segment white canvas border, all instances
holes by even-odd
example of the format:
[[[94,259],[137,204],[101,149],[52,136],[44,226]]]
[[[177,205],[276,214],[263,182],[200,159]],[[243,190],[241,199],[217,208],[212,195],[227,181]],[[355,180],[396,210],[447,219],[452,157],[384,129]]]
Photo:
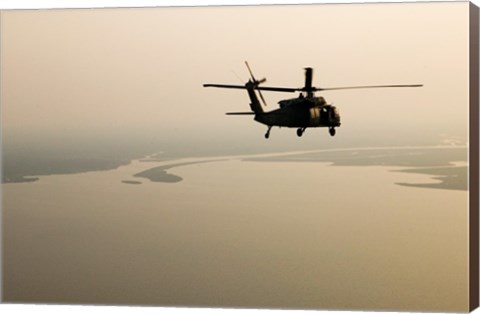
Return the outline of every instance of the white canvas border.
[[[343,0],[326,0],[328,1],[309,0],[190,0],[71,0],[0,0],[0,9],[41,9],[64,8],[83,8],[148,7],[171,6],[202,6],[225,5],[249,5],[294,4],[329,3],[367,3],[408,2],[453,2],[448,0],[353,0],[347,1]],[[1,313],[9,314],[26,313],[41,313],[55,314],[66,313],[73,314],[88,313],[101,314],[105,313],[110,314],[148,314],[152,313],[171,314],[205,314],[209,313],[224,314],[286,314],[303,314],[310,313],[313,311],[299,310],[231,309],[153,307],[99,306],[67,305],[38,305],[0,304],[0,309]],[[375,314],[392,313],[393,312],[345,311],[335,311],[335,313],[344,314],[360,313],[371,314]],[[326,314],[332,311],[321,310],[314,313]],[[471,2],[480,7],[480,0],[472,0]],[[473,313],[480,313],[478,309]]]

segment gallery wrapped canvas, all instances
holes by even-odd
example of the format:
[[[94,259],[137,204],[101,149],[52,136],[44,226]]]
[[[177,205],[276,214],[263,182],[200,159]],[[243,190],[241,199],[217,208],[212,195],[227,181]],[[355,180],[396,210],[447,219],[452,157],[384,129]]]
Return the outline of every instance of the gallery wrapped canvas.
[[[394,3],[27,10],[2,10],[0,14],[2,205],[2,301],[7,303],[171,306],[194,307],[450,312],[469,312],[478,306],[478,57],[478,7],[468,2]]]

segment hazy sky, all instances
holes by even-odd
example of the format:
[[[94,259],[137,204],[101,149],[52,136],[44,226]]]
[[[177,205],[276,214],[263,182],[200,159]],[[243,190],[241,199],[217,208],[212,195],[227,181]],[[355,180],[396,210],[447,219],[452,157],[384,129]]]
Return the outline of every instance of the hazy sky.
[[[262,138],[266,127],[251,121],[251,117],[225,117],[225,111],[248,111],[248,97],[244,91],[202,88],[205,82],[240,84],[235,72],[245,81],[248,77],[243,61],[249,61],[257,77],[267,77],[269,86],[303,86],[303,67],[314,67],[314,85],[322,87],[379,84],[425,84],[421,89],[380,89],[324,92],[326,99],[339,107],[343,123],[339,131],[346,137],[354,134],[421,137],[422,132],[466,137],[468,107],[468,2],[454,3],[377,4],[357,5],[310,5],[243,7],[47,10],[3,11],[1,17],[2,103],[4,136],[29,136],[43,134],[90,135],[136,133],[148,133],[217,136]],[[297,94],[264,93],[270,109],[275,109],[277,100],[293,97]]]

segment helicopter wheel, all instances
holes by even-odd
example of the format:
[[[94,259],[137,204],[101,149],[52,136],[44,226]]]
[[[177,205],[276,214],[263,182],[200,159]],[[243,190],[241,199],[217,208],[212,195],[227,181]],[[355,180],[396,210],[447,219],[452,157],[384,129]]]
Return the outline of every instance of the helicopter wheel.
[[[268,139],[270,135],[271,126],[269,126],[267,131],[265,135],[265,139]]]
[[[332,128],[329,128],[329,132],[331,136],[334,136],[336,133],[336,131],[334,127],[330,127]]]
[[[300,137],[303,135],[305,129],[299,128],[297,130],[297,136]]]

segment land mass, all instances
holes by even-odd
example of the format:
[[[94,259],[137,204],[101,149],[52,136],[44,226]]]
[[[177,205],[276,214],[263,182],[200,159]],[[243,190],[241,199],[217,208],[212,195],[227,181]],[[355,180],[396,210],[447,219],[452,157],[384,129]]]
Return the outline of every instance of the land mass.
[[[428,168],[419,168],[399,170],[395,172],[428,174],[433,175],[431,178],[440,181],[437,183],[395,183],[402,186],[414,187],[433,188],[443,189],[458,190],[468,190],[468,184],[467,180],[468,174],[468,168],[465,166],[460,167],[450,167]]]
[[[129,184],[138,185],[143,183],[139,181],[129,180],[123,180],[122,183]]]
[[[432,179],[438,180],[438,183],[396,183],[399,185],[413,187],[446,189],[455,190],[468,190],[467,182],[468,174],[468,166],[455,166],[453,162],[467,162],[467,158],[468,152],[466,147],[438,147],[420,148],[387,148],[357,149],[302,153],[297,155],[248,158],[244,159],[249,161],[270,162],[329,162],[333,166],[376,166],[409,167],[405,169],[395,171],[399,172],[425,174],[432,175]]]
[[[153,182],[174,183],[181,182],[183,178],[173,174],[168,173],[167,170],[174,167],[189,165],[204,163],[213,161],[197,161],[195,162],[186,162],[178,163],[167,165],[155,167],[141,172],[134,175],[134,177],[139,177],[146,178]]]

